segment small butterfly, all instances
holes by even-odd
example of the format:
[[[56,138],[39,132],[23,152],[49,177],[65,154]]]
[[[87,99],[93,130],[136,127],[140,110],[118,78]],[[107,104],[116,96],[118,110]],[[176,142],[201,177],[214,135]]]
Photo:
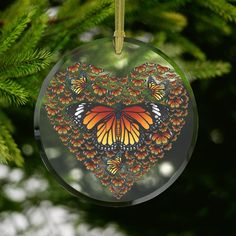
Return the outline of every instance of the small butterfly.
[[[121,157],[117,157],[116,159],[112,160],[108,160],[107,163],[107,167],[108,165],[107,169],[110,173],[114,175],[118,172],[121,167]]]
[[[154,96],[158,101],[162,99],[165,95],[165,88],[166,90],[164,83],[160,82],[161,83],[157,83],[151,76],[148,79],[148,87],[151,91],[152,92],[152,96]]]
[[[74,93],[79,94],[83,91],[86,86],[87,82],[87,79],[86,74],[81,72],[81,74],[80,72],[77,78],[69,78],[69,85],[71,89]]]
[[[67,107],[67,113],[74,124],[83,129],[85,133],[91,133],[97,147],[102,150],[107,150],[107,151],[116,149],[125,150],[134,150],[143,143],[145,135],[153,128],[155,128],[168,117],[168,108],[162,105],[151,103],[141,104],[126,106],[118,104],[116,108],[93,103],[83,103],[79,104],[74,104]]]

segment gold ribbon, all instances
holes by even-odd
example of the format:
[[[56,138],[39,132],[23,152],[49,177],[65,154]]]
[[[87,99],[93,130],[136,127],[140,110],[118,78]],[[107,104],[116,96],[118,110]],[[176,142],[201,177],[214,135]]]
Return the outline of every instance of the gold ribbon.
[[[120,54],[122,53],[122,49],[123,49],[125,33],[124,29],[125,11],[125,0],[115,0],[115,26],[114,39],[114,43],[115,53],[119,55]]]

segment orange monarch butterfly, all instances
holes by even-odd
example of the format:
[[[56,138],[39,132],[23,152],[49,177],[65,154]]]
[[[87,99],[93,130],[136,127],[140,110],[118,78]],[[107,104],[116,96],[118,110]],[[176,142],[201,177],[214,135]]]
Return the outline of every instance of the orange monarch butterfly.
[[[164,83],[160,82],[161,83],[157,83],[151,76],[148,79],[148,88],[151,90],[152,94],[158,101],[162,99],[165,95],[165,87]]]
[[[146,135],[148,135],[150,130],[158,127],[158,125],[166,119],[168,115],[168,108],[163,105],[149,103],[125,106],[118,104],[116,108],[93,103],[83,103],[79,104],[73,104],[67,107],[67,113],[75,125],[83,129],[85,133],[91,133],[94,141],[97,148],[103,150],[112,150],[117,149],[133,151],[142,144]]]

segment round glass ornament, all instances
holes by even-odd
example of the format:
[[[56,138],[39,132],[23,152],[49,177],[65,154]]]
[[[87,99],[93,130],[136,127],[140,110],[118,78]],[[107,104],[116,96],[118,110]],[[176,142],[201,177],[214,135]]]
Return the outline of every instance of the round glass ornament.
[[[41,89],[35,109],[35,136],[41,146],[41,155],[45,164],[49,170],[62,185],[73,194],[101,205],[112,206],[125,206],[137,204],[148,200],[156,196],[165,190],[177,179],[184,169],[190,158],[196,141],[198,126],[198,118],[195,100],[189,83],[181,69],[161,51],[151,46],[136,40],[126,38],[122,54],[118,55],[114,52],[112,39],[104,38],[83,45],[62,58],[54,67],[45,80]]]

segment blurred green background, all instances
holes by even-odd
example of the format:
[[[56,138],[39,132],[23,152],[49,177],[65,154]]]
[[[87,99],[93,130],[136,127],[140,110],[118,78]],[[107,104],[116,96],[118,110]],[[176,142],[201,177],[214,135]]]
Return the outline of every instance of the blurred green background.
[[[88,41],[113,34],[114,26],[114,4],[112,0],[69,0],[65,1],[33,0],[1,0],[0,5],[0,174],[0,236],[28,235],[99,236],[155,236],[236,235],[235,222],[236,217],[235,152],[233,148],[235,144],[235,128],[236,114],[235,105],[236,85],[235,81],[236,31],[236,1],[216,0],[126,0],[126,32],[127,36],[151,43],[162,50],[179,64],[189,76],[198,106],[200,120],[198,141],[192,158],[183,174],[169,189],[154,199],[143,204],[127,208],[105,208],[82,202],[65,191],[46,170],[39,156],[39,152],[33,137],[33,117],[34,107],[41,84],[50,69],[64,53]]]

